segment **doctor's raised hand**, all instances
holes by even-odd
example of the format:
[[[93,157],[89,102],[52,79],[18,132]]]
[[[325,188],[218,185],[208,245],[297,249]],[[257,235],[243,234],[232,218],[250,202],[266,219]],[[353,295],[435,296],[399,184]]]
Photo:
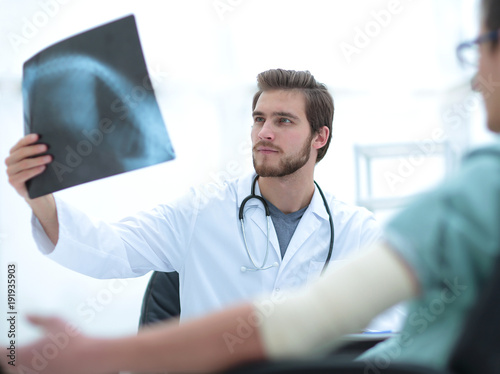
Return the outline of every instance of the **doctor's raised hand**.
[[[11,148],[9,156],[5,160],[7,174],[9,182],[14,188],[26,201],[29,204],[51,241],[56,245],[58,238],[58,225],[56,205],[52,194],[47,195],[34,199],[29,198],[26,186],[26,182],[30,179],[42,173],[52,160],[52,156],[43,154],[49,148],[44,144],[36,144],[39,138],[38,134],[29,134],[22,138]]]

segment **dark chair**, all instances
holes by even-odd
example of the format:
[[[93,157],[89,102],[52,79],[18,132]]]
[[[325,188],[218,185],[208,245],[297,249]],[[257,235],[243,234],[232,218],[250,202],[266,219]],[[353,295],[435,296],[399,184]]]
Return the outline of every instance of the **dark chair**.
[[[176,272],[158,272],[154,271],[150,279],[143,298],[139,326],[140,327],[179,316],[180,312],[179,285],[179,274]]]

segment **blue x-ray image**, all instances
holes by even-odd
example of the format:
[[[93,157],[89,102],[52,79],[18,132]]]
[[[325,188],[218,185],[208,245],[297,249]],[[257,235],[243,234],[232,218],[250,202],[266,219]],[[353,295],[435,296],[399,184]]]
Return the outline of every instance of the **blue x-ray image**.
[[[83,183],[167,161],[176,157],[159,109],[143,56],[134,16],[129,16],[72,37],[49,47],[25,62],[23,69],[23,96],[25,133],[40,133],[40,142],[49,145],[48,153],[53,156],[53,161],[42,174],[28,181],[27,185],[30,197],[33,198]]]

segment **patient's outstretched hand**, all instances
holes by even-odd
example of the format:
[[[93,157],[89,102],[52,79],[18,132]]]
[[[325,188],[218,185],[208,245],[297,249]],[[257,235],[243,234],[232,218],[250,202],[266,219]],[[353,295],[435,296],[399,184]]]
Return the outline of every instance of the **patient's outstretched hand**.
[[[104,353],[99,351],[98,345],[101,340],[85,336],[79,330],[69,323],[55,317],[28,316],[29,321],[43,329],[43,337],[33,343],[16,349],[16,355],[15,366],[4,361],[2,363],[9,373],[44,374],[84,374],[111,373],[106,367]]]

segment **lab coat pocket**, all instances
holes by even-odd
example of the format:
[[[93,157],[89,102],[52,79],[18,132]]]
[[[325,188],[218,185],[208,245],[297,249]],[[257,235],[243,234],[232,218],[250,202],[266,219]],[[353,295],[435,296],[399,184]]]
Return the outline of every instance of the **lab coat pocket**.
[[[307,281],[308,283],[316,281],[320,276],[324,266],[325,262],[323,261],[310,261],[310,262]],[[330,271],[339,268],[346,264],[349,260],[331,260],[327,268],[329,272]]]

